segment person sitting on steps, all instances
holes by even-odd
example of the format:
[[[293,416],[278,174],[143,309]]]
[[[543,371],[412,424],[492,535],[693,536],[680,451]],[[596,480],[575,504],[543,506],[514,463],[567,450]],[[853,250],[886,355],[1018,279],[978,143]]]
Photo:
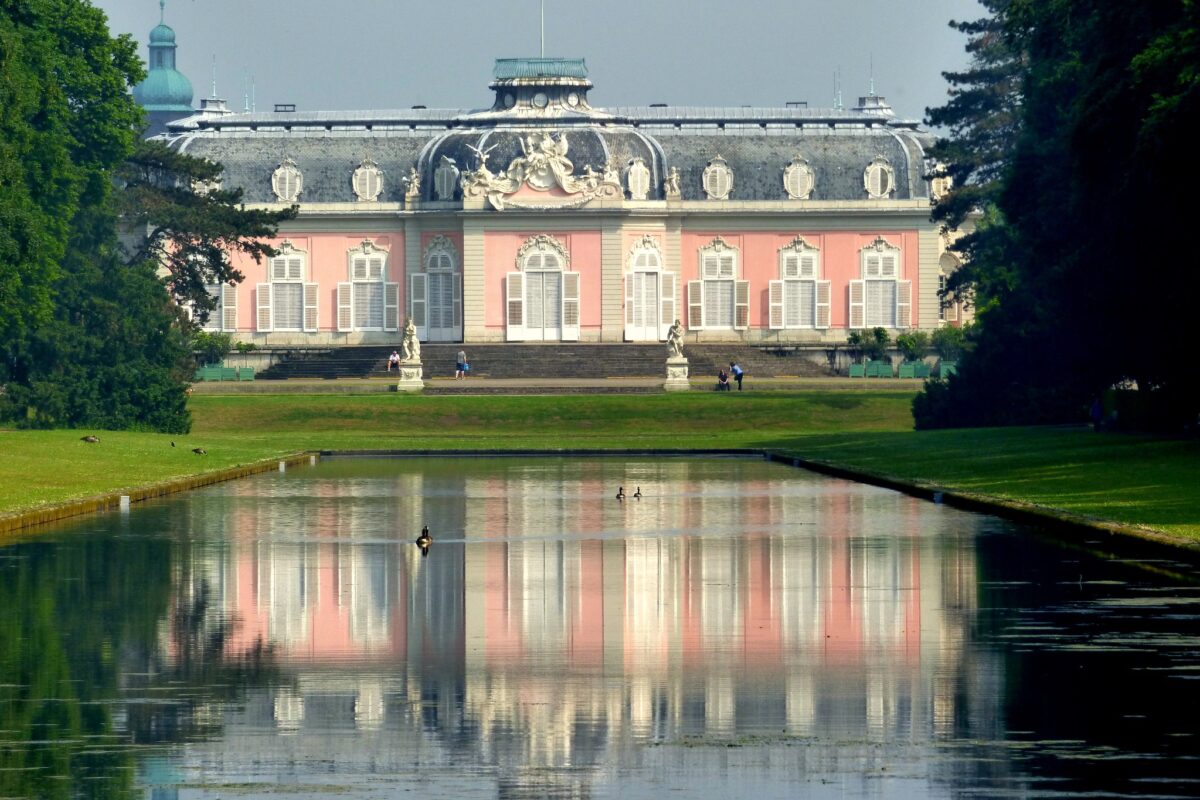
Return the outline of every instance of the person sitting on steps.
[[[722,367],[718,372],[716,390],[719,391],[730,391],[729,375]]]

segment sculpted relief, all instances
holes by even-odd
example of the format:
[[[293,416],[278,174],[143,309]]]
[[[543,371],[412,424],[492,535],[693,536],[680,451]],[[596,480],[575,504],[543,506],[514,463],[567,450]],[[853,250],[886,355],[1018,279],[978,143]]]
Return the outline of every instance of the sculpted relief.
[[[472,147],[478,161],[477,170],[463,172],[461,180],[464,199],[485,199],[497,210],[508,208],[538,209],[577,208],[596,198],[622,198],[623,192],[618,169],[607,164],[603,172],[598,172],[588,164],[581,175],[574,175],[574,165],[567,156],[569,144],[565,133],[555,137],[552,132],[534,132],[519,140],[523,154],[512,160],[506,169],[493,174],[486,165],[487,156],[495,147],[484,149]],[[548,192],[555,188],[561,189],[568,197],[549,196],[536,202],[511,196],[526,186],[538,192]]]

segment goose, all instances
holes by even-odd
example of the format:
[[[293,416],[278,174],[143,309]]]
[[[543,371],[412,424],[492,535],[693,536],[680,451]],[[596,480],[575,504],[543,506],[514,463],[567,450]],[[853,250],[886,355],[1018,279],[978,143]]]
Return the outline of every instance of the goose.
[[[639,499],[639,501],[642,496],[642,494],[640,490],[640,486],[638,486],[637,489],[633,495],[634,499]]]
[[[616,499],[620,501],[625,499],[626,496],[624,491],[623,486],[620,486],[616,495]]]
[[[416,545],[426,550],[432,543],[432,539],[427,526],[424,526],[419,536],[415,541]]]
[[[206,455],[206,450],[200,447],[192,448],[192,452],[198,455]]]
[[[100,441],[98,437],[94,435],[88,435],[81,437],[81,441],[89,443],[97,443]]]

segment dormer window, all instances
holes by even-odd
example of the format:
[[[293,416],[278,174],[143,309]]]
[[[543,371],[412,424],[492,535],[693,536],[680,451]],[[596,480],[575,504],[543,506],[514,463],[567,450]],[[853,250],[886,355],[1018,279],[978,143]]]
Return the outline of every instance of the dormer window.
[[[650,171],[642,158],[638,157],[631,160],[627,173],[627,184],[631,200],[647,200],[650,188]]]
[[[383,175],[377,164],[371,158],[365,158],[352,175],[352,185],[357,201],[362,202],[376,202],[383,189]]]
[[[790,199],[797,200],[808,200],[814,188],[814,173],[808,161],[798,154],[784,170],[783,177],[784,188]]]
[[[733,173],[727,162],[719,155],[708,164],[703,173],[702,184],[708,199],[713,200],[725,200],[729,198],[733,185]]]
[[[274,194],[279,202],[290,203],[295,203],[303,190],[303,176],[296,164],[290,157],[285,157],[273,173],[271,181]]]
[[[453,201],[459,186],[461,173],[453,159],[443,155],[440,163],[434,173],[434,187],[437,199],[441,201]]]
[[[888,160],[881,156],[876,156],[864,171],[864,187],[869,199],[886,199],[895,193],[895,173]]]

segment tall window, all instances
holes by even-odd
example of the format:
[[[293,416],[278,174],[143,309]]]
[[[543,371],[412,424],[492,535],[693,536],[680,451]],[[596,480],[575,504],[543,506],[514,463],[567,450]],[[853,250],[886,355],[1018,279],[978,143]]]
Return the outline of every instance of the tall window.
[[[580,276],[578,272],[568,272],[569,257],[566,247],[551,236],[539,235],[526,241],[517,253],[517,266],[520,271],[506,275],[506,319],[508,340],[550,340],[577,341],[580,333]]]
[[[828,328],[830,324],[830,283],[820,279],[820,251],[801,237],[797,238],[779,251],[779,280],[771,281],[769,288],[769,301],[770,305],[769,328],[776,329]]]
[[[306,252],[296,249],[290,241],[285,240],[278,249],[278,255],[268,260],[267,271],[268,282],[256,286],[256,326],[258,331],[297,331],[316,332],[318,323],[318,284],[305,282],[308,269]]]
[[[699,252],[699,280],[688,282],[688,328],[693,329],[745,329],[748,325],[749,283],[737,279],[740,252],[718,237]]]
[[[861,280],[850,280],[850,328],[911,328],[911,281],[900,280],[901,250],[880,237],[861,251]]]
[[[456,341],[461,339],[462,313],[462,276],[457,266],[458,256],[455,246],[446,236],[434,236],[427,246],[424,257],[425,271],[411,275],[409,296],[412,316],[419,338],[429,341]]]
[[[630,252],[625,280],[625,340],[630,341],[659,341],[666,338],[666,333],[675,318],[675,300],[676,288],[675,273],[663,271],[661,249],[653,236],[646,235],[634,245]]]
[[[398,307],[399,289],[398,284],[386,282],[388,252],[376,246],[369,240],[365,240],[358,246],[348,252],[348,282],[339,282],[337,290],[338,314],[338,330],[343,332],[396,330],[398,323]]]

